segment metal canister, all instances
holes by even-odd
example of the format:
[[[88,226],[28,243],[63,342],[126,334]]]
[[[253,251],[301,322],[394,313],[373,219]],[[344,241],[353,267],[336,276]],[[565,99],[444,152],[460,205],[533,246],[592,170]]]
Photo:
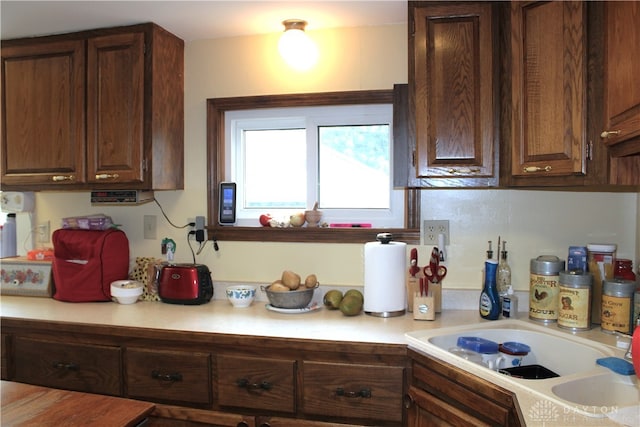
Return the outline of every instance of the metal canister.
[[[627,334],[632,334],[634,325],[633,318],[633,301],[636,285],[634,281],[619,279],[603,281],[602,309],[601,314],[601,328],[603,332],[612,333],[618,331]]]
[[[592,274],[579,271],[562,271],[559,275],[559,290],[558,323],[558,327],[569,329],[576,331],[583,330],[589,330],[591,327],[591,309],[593,278]]]
[[[529,316],[530,319],[547,323],[556,322],[558,318],[558,302],[559,280],[559,273],[565,269],[565,261],[560,259],[556,256],[548,255],[542,255],[530,260],[530,283]]]

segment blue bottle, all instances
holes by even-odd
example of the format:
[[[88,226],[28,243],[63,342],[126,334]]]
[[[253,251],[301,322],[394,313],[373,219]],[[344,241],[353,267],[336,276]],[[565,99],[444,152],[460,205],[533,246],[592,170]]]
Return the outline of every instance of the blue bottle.
[[[491,259],[485,260],[485,279],[483,289],[480,296],[479,305],[479,311],[482,318],[489,320],[498,320],[501,311],[499,294],[497,288],[497,284],[496,280],[498,261]]]

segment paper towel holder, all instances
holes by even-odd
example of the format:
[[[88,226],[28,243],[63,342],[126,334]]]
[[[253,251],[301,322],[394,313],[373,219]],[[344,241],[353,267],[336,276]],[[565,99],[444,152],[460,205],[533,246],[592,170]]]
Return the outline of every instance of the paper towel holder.
[[[382,244],[386,244],[390,243],[393,239],[393,235],[391,233],[385,232],[386,233],[381,233],[377,234],[376,239],[377,240],[381,242]]]

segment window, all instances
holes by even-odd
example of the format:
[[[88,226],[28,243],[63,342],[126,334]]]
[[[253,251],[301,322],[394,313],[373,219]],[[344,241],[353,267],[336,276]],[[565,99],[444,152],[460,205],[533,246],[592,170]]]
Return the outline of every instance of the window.
[[[420,244],[420,199],[419,190],[414,188],[405,188],[404,223],[402,227],[392,228],[281,228],[234,226],[222,226],[217,223],[219,208],[219,184],[227,179],[230,163],[226,161],[225,137],[226,131],[226,115],[234,111],[292,107],[357,105],[394,103],[394,120],[398,120],[406,126],[407,103],[406,98],[406,85],[396,85],[393,90],[356,91],[235,97],[207,99],[207,189],[208,222],[207,227],[209,238],[221,241],[258,241],[336,243],[362,243],[375,240],[376,233],[383,232],[392,232],[395,239],[412,244]],[[399,138],[403,143],[394,145],[394,150],[403,149],[405,154],[396,156],[396,162],[408,156],[409,137]],[[404,127],[396,125],[396,132]]]
[[[237,224],[243,226],[259,226],[258,218],[263,212],[285,220],[294,212],[310,209],[316,202],[323,213],[323,221],[329,223],[368,223],[375,227],[403,227],[404,192],[392,188],[392,131],[393,111],[391,103],[366,105],[303,107],[230,111],[225,115],[225,160],[226,180],[238,183]]]

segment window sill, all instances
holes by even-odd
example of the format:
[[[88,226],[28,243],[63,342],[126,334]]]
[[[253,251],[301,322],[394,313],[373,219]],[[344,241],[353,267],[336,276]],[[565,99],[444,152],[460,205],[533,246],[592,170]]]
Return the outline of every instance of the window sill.
[[[246,227],[226,226],[207,227],[209,239],[213,238],[218,241],[252,241],[326,243],[357,243],[362,244],[368,242],[375,241],[377,233],[391,233],[394,240],[416,245],[420,243],[420,229],[378,228],[352,228],[348,229],[324,228],[309,228],[305,227],[297,228]]]

